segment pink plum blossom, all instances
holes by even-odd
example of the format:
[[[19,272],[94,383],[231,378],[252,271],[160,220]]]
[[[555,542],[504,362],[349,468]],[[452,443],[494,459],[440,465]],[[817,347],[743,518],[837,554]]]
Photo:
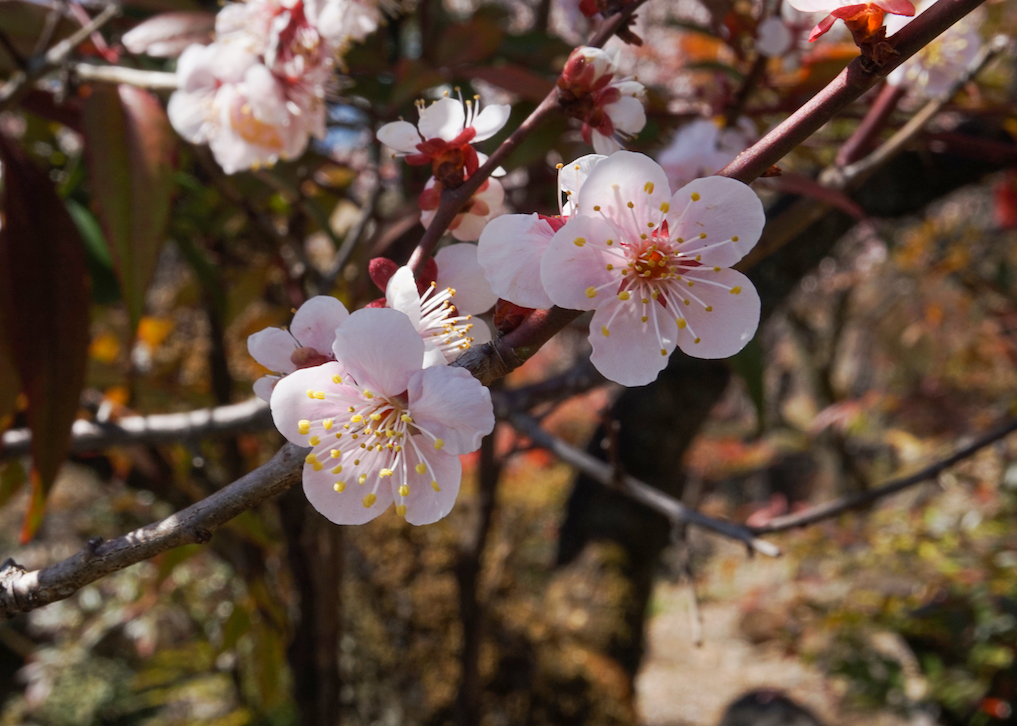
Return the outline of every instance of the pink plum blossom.
[[[208,144],[217,161],[227,173],[273,164],[280,159],[292,159],[304,152],[310,136],[323,137],[325,111],[323,99],[279,78],[254,55],[239,45],[215,43],[208,46],[194,45],[185,50],[178,61],[177,74],[179,89],[171,96],[168,106],[168,118],[181,137],[193,144]]]
[[[446,188],[457,188],[469,176],[475,173],[483,161],[470,144],[488,139],[498,132],[508,120],[511,106],[494,104],[481,109],[479,96],[463,101],[446,96],[427,106],[422,100],[417,104],[419,119],[417,126],[402,120],[386,124],[377,131],[377,139],[414,165],[431,164],[434,177]]]
[[[608,157],[601,155],[591,154],[560,166],[558,176],[558,204],[561,215],[556,218],[534,213],[505,215],[490,221],[481,233],[478,246],[478,260],[491,287],[497,296],[509,302],[527,308],[547,308],[553,304],[541,284],[539,272],[541,259],[551,239],[564,223],[564,219],[578,207],[581,188],[594,167]]]
[[[671,143],[657,154],[657,160],[664,170],[673,189],[682,186],[694,179],[715,174],[732,161],[756,139],[756,130],[751,121],[743,117],[732,127],[722,128],[710,119],[697,119],[680,128]]]
[[[789,4],[795,9],[803,12],[828,13],[811,32],[809,39],[811,43],[830,30],[838,18],[845,20],[858,43],[860,36],[872,37],[877,29],[881,27],[884,13],[908,16],[914,15],[916,9],[910,0],[877,0],[873,2],[857,3],[850,0],[789,0]]]
[[[781,17],[770,17],[759,24],[756,30],[756,41],[755,46],[760,55],[767,57],[780,57],[790,50],[794,42],[794,34],[788,24]]]
[[[295,445],[311,447],[303,471],[303,488],[311,504],[328,519],[338,524],[361,524],[378,516],[395,501],[397,513],[413,524],[431,524],[449,514],[460,488],[461,468],[458,456],[478,449],[482,438],[493,430],[495,421],[489,391],[465,369],[443,366],[423,368],[425,343],[406,316],[395,309],[365,309],[353,313],[335,330],[334,361],[293,372],[278,383],[270,399],[273,419],[280,432]]]
[[[502,203],[504,199],[504,189],[497,179],[490,178],[485,180],[449,225],[448,230],[456,239],[464,242],[478,240],[488,221],[502,212]],[[442,186],[433,176],[428,182],[418,201],[421,211],[421,222],[425,228],[429,227],[440,203]]]
[[[983,42],[979,29],[986,17],[984,6],[980,6],[957,22],[899,66],[887,78],[887,82],[893,85],[906,87],[927,98],[935,97],[949,90],[973,63],[980,52]],[[894,15],[886,20],[888,33],[896,33],[913,19]],[[927,0],[918,5],[917,16],[931,7],[933,3]]]
[[[572,52],[558,81],[560,103],[568,114],[583,121],[582,133],[585,141],[593,146],[596,153],[608,155],[624,147],[623,142],[637,134],[645,126],[646,117],[641,98],[645,93],[645,87],[633,78],[618,78],[618,49],[607,51],[598,48],[582,46]]]
[[[595,310],[591,324],[592,362],[606,378],[628,386],[644,385],[655,379],[677,344],[685,353],[702,358],[723,358],[738,352],[754,335],[759,319],[759,298],[747,277],[729,268],[754,247],[764,226],[764,213],[758,197],[747,185],[721,176],[694,180],[671,196],[665,171],[645,155],[622,151],[597,165],[581,188],[581,209],[552,238],[541,261],[541,281],[554,304],[576,310]]]
[[[391,276],[386,287],[387,306],[405,313],[425,342],[425,367],[450,363],[473,345],[488,342],[492,336],[486,322],[473,318],[474,314],[485,312],[493,306],[497,298],[488,284],[477,260],[477,247],[470,244],[454,244],[441,249],[436,255],[437,279],[426,286],[422,293],[409,267],[401,267]]]
[[[302,368],[319,365],[334,359],[332,347],[335,339],[335,329],[350,315],[340,300],[330,296],[316,296],[306,301],[296,312],[289,329],[267,328],[248,337],[248,350],[252,357],[263,366],[277,374],[264,376],[254,383],[254,394],[269,402],[274,387],[281,377]]]
[[[139,24],[123,35],[122,43],[132,53],[149,55],[155,57],[177,57],[191,44],[206,44],[212,42],[212,34],[215,24],[215,15],[202,11],[177,11],[158,14]]]

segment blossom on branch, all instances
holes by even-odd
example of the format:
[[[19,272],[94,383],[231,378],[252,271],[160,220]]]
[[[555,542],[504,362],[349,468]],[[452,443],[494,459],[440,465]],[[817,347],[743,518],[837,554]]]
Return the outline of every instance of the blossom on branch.
[[[697,178],[716,174],[756,140],[756,130],[750,119],[742,117],[734,126],[723,128],[711,119],[697,119],[680,128],[671,143],[657,154],[657,160],[666,173],[672,188],[680,187]]]
[[[402,120],[386,124],[377,131],[377,138],[413,165],[431,165],[434,178],[446,189],[452,189],[462,185],[466,178],[476,172],[482,160],[471,144],[490,138],[502,128],[509,119],[510,106],[494,104],[481,109],[479,96],[463,101],[446,96],[428,106],[422,100],[417,103],[419,118],[417,126]]]
[[[278,375],[266,375],[254,383],[254,392],[260,398],[269,402],[274,386],[283,376],[302,368],[317,366],[334,359],[332,348],[335,338],[335,330],[350,314],[340,300],[330,296],[316,296],[306,301],[296,312],[289,329],[271,327],[248,336],[248,351],[257,362]]]
[[[583,46],[572,52],[558,81],[559,103],[569,115],[583,122],[582,130],[583,138],[599,154],[608,155],[624,147],[623,143],[643,129],[646,123],[646,114],[640,99],[645,93],[645,87],[633,78],[618,78],[618,52]]]
[[[817,25],[810,34],[809,41],[813,42],[830,30],[837,19],[842,19],[850,30],[857,45],[864,50],[884,43],[885,33],[883,22],[885,14],[911,16],[915,14],[915,8],[910,0],[876,0],[875,2],[855,3],[850,0],[788,0],[792,7],[803,12],[822,12],[829,13]]]
[[[606,378],[631,387],[653,382],[676,346],[691,356],[722,359],[738,352],[755,335],[761,302],[747,277],[729,268],[756,244],[765,220],[761,202],[746,184],[720,176],[694,180],[671,196],[665,171],[645,155],[620,151],[599,164],[582,186],[580,210],[551,239],[541,261],[541,280],[550,300],[564,308],[595,311],[591,324],[592,362]]]
[[[413,524],[430,524],[449,514],[460,488],[461,468],[458,456],[478,449],[482,438],[493,430],[495,421],[489,391],[466,370],[444,366],[423,368],[425,344],[405,314],[389,309],[363,309],[352,314],[335,330],[334,362],[296,371],[276,385],[270,406],[276,427],[291,443],[312,447],[304,462],[303,488],[311,504],[331,521],[341,524],[360,524],[375,518],[395,502],[397,513]]]
[[[581,188],[595,166],[609,157],[591,154],[560,166],[558,176],[558,203],[560,216],[551,217],[535,213],[504,215],[489,222],[481,234],[478,246],[478,261],[494,293],[502,299],[524,308],[547,308],[553,304],[542,286],[539,273],[541,259],[551,239],[565,222],[565,218],[578,208]]]

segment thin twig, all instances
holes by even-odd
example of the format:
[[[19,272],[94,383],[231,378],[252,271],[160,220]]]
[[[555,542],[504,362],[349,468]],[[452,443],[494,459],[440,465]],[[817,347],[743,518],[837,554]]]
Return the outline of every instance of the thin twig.
[[[120,12],[119,6],[111,3],[105,7],[99,15],[67,38],[53,46],[45,54],[29,59],[26,70],[16,72],[0,90],[0,111],[5,111],[15,106],[31,89],[34,83],[52,68],[61,64],[74,50],[79,45]]]
[[[270,429],[272,424],[268,404],[256,398],[241,403],[180,413],[125,417],[114,423],[93,423],[82,420],[75,421],[72,427],[71,452],[76,453],[101,451],[115,446],[163,444]],[[0,459],[29,455],[31,436],[29,429],[16,429],[5,432],[0,439]]]
[[[676,499],[645,483],[627,475],[616,479],[613,468],[608,464],[546,432],[533,417],[522,413],[515,413],[508,419],[515,428],[543,448],[547,449],[564,461],[605,486],[613,489],[643,504],[668,518],[674,526],[686,524],[699,527],[743,543],[751,551],[773,557],[780,556],[780,549],[773,544],[757,538],[749,528],[714,518],[687,507]]]
[[[128,85],[151,90],[170,91],[178,89],[178,81],[175,73],[156,71],[148,71],[112,65],[99,65],[88,63],[77,63],[72,65],[70,69],[77,78],[83,81]]]
[[[233,518],[298,483],[301,479],[300,468],[307,451],[303,449],[288,443],[269,462],[199,502],[165,519],[109,541],[91,540],[87,546],[72,557],[40,570],[27,571],[10,559],[0,565],[0,619],[6,619],[68,597],[84,586],[107,575],[181,545],[209,542],[214,531]]]
[[[845,512],[867,506],[878,500],[934,478],[947,469],[1002,439],[1017,430],[1017,419],[1012,419],[960,449],[950,456],[935,463],[909,476],[889,482],[878,488],[848,496],[823,504],[815,506],[798,513],[776,518],[763,525],[748,528],[755,534],[763,534],[783,531],[806,526],[835,517]]]
[[[855,162],[862,156],[870,151],[873,141],[886,125],[901,99],[906,95],[907,89],[904,85],[885,83],[879,92],[875,100],[866,112],[864,117],[854,131],[837,152],[835,162],[836,166],[843,167]]]
[[[718,173],[748,183],[755,179],[836,116],[840,111],[943,32],[984,2],[984,0],[939,0],[934,5],[913,20],[891,38],[897,55],[884,65],[875,65],[870,59],[861,57],[855,59],[829,84],[787,119]]]

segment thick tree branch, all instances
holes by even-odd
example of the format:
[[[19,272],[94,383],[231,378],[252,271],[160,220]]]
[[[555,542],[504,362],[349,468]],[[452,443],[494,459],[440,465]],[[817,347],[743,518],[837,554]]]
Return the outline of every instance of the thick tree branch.
[[[835,517],[845,512],[867,506],[880,499],[934,478],[947,469],[1002,439],[1017,430],[1017,418],[1003,424],[947,457],[909,476],[895,480],[874,489],[838,499],[834,501],[812,507],[799,513],[775,518],[764,525],[748,528],[755,534],[773,533],[806,526]]]
[[[259,399],[254,398],[242,403],[181,413],[125,417],[114,423],[99,424],[81,420],[76,421],[72,428],[71,452],[76,453],[98,451],[119,445],[160,444],[237,434],[241,432],[263,430],[271,427],[271,415],[267,404]],[[0,439],[0,459],[26,455],[30,452],[31,432],[27,429],[17,429],[5,432]]]
[[[509,423],[539,446],[547,449],[564,461],[605,486],[613,489],[635,500],[666,517],[676,526],[685,524],[699,527],[743,543],[751,551],[773,557],[780,556],[780,550],[773,544],[757,538],[753,531],[743,526],[714,518],[687,507],[676,499],[651,486],[628,475],[618,476],[610,465],[570,445],[541,428],[538,421],[528,414],[516,413],[509,417]]]
[[[68,597],[85,585],[107,575],[182,545],[208,542],[214,531],[238,515],[300,482],[305,450],[288,443],[267,463],[201,501],[159,522],[151,524],[107,542],[92,541],[81,551],[70,558],[37,571],[27,571],[10,559],[0,566],[0,619],[6,619]]]

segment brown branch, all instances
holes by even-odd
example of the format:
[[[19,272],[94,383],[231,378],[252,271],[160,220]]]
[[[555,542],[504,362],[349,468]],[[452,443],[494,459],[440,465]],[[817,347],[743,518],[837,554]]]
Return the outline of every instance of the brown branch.
[[[1002,439],[1017,430],[1017,419],[1012,419],[949,456],[909,476],[889,482],[878,488],[848,496],[823,504],[815,506],[798,513],[776,518],[763,525],[749,528],[753,534],[765,534],[803,527],[834,517],[851,510],[865,507],[883,498],[934,478],[947,469]]]
[[[889,39],[898,55],[883,65],[876,65],[870,60],[860,56],[850,63],[832,82],[758,142],[740,155],[718,174],[750,183],[809,137],[898,66],[917,52],[948,28],[984,2],[984,0],[939,0],[932,7],[917,17]]]
[[[236,516],[298,483],[305,450],[288,443],[269,462],[199,502],[165,519],[109,541],[93,540],[82,550],[72,557],[37,571],[27,571],[10,559],[0,565],[0,619],[7,619],[16,615],[68,597],[82,587],[104,576],[155,556],[172,548],[183,545],[209,542],[214,531]]]
[[[549,450],[561,459],[601,484],[625,495],[667,517],[674,526],[687,525],[696,526],[743,543],[751,551],[773,557],[780,556],[780,550],[775,545],[755,537],[755,532],[744,526],[714,518],[688,507],[658,489],[628,475],[616,478],[613,468],[608,464],[546,432],[533,417],[522,413],[514,413],[509,419],[513,426],[539,446]]]
[[[558,89],[554,88],[512,134],[494,151],[486,162],[468,179],[459,187],[444,191],[434,216],[408,262],[415,275],[419,275],[425,262],[433,253],[438,242],[461,208],[500,165],[538,126],[558,108]],[[600,47],[618,31],[632,15],[647,0],[634,0],[620,12],[605,20],[585,45],[592,47]]]

